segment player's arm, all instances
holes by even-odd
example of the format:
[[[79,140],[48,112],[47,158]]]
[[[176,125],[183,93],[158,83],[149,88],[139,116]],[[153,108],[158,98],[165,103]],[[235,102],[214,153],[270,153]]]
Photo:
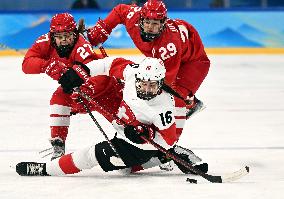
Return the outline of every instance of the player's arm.
[[[126,125],[124,128],[124,133],[127,138],[134,143],[139,144],[143,144],[147,143],[144,138],[148,140],[152,140],[156,143],[167,149],[172,148],[173,146],[177,141],[176,132],[175,134],[176,127],[175,123],[174,123],[167,128],[162,130],[153,125],[142,124],[130,125]]]
[[[53,79],[57,81],[67,69],[67,66],[59,59],[52,57],[51,58],[49,54],[50,46],[49,36],[50,35],[46,34],[39,38],[27,52],[24,58],[22,65],[22,69],[24,73],[29,74],[34,74],[45,73]]]
[[[155,116],[153,120],[153,124],[157,127],[157,132],[154,141],[158,143],[159,143],[166,148],[170,148],[177,142],[178,138],[177,134],[176,133],[176,123],[174,115],[174,104],[170,98],[165,98],[162,104],[162,108],[158,115]]]
[[[131,126],[127,126],[124,131],[126,137],[135,143],[142,144],[146,141],[140,136],[143,136],[150,140],[151,140],[167,149],[171,148],[177,142],[178,138],[176,132],[176,126],[174,114],[174,106],[173,102],[170,98],[166,97],[161,101],[161,106],[160,111],[155,114],[152,119],[153,123],[151,125],[141,124],[135,124],[135,122],[130,123]],[[124,109],[126,113],[131,112]],[[128,121],[130,117],[131,119],[131,114],[129,114]]]
[[[22,69],[24,73],[29,74],[38,74],[43,72],[42,68],[48,65],[49,61],[48,57],[45,57],[43,50],[41,46],[41,42],[39,42],[37,41],[48,42],[49,40],[48,35],[44,35],[37,40],[27,52],[22,63]]]
[[[180,85],[186,84],[193,95],[194,95],[207,75],[208,72],[210,67],[210,61],[207,56],[201,39],[197,31],[192,25],[188,24],[185,22],[183,22],[187,28],[189,32],[188,34],[189,38],[188,37],[187,45],[189,46],[187,54],[188,54],[188,61],[184,63],[187,67],[180,67],[179,75],[180,74],[190,74],[190,78],[185,79],[188,82],[183,82],[184,78],[182,79],[177,76]]]
[[[104,20],[99,19],[95,26],[87,30],[87,35],[90,42],[93,46],[97,46],[97,45],[105,42],[108,38],[114,28],[119,24],[125,24],[125,22],[127,18],[128,13],[129,13],[132,6],[124,4],[120,4],[113,8],[113,9],[109,14]]]
[[[133,64],[133,62],[129,60],[123,58],[111,57],[105,57],[107,58],[96,60],[95,60],[87,64],[86,64],[90,70],[90,75],[91,77],[99,75],[103,75],[112,76],[118,79],[124,79],[123,74],[125,69],[129,64]]]
[[[62,76],[59,80],[59,82],[65,93],[72,93],[73,89],[73,88],[78,87],[87,82],[89,82],[90,78],[94,76],[102,75],[113,76],[117,78],[122,79],[123,77],[123,72],[125,67],[130,63],[132,63],[131,61],[121,58],[109,57],[107,57],[103,59],[94,60],[85,65],[85,64],[78,62],[71,68],[68,69]]]

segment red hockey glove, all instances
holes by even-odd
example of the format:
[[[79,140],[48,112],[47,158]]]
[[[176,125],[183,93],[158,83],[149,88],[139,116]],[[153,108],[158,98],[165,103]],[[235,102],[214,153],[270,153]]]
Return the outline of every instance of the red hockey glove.
[[[103,20],[99,19],[95,26],[87,30],[87,35],[88,39],[93,46],[97,46],[98,44],[103,43],[107,40],[109,35],[110,35],[111,31],[111,29]]]
[[[93,86],[89,83],[88,82],[80,86],[80,92],[84,93],[83,94],[82,96],[79,92],[76,91],[72,93],[71,98],[76,102],[80,102],[79,98],[83,99],[84,101],[88,101],[84,95],[88,96],[86,97],[91,97],[91,99],[94,94],[95,94],[94,91]]]
[[[149,140],[153,140],[154,139],[155,131],[150,126],[146,125],[140,125],[136,126],[128,125],[124,128],[124,133],[127,138],[131,141],[135,143],[140,144],[146,143],[146,142],[141,136],[145,137],[146,138]]]
[[[76,63],[73,67],[68,69],[60,78],[58,82],[60,82],[59,83],[63,89],[64,92],[70,94],[72,93],[74,88],[79,87],[89,79],[90,75],[90,70],[87,66],[82,63]]]
[[[58,81],[63,74],[67,70],[67,66],[62,62],[55,58],[51,58],[48,63],[47,66],[42,68],[42,72],[46,73],[48,75],[53,79],[57,81]]]

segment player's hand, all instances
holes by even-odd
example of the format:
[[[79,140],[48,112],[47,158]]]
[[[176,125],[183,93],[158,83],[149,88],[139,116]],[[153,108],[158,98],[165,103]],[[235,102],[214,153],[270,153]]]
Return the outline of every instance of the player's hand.
[[[135,143],[140,144],[146,143],[146,141],[141,137],[144,137],[150,140],[152,140],[154,139],[154,135],[155,131],[150,126],[146,125],[140,125],[136,126],[128,125],[124,128],[124,133],[127,138],[131,141]]]
[[[62,62],[55,58],[51,58],[48,63],[47,66],[46,66],[42,68],[42,72],[46,73],[49,76],[53,79],[57,81],[58,81],[63,74],[67,70],[67,66]]]
[[[107,40],[109,35],[110,35],[111,31],[110,27],[106,24],[103,20],[99,19],[95,26],[87,30],[87,35],[88,39],[93,46],[97,46],[99,44],[103,43]]]
[[[68,69],[60,78],[58,82],[61,84],[61,88],[62,87],[64,92],[70,94],[72,93],[74,88],[79,87],[89,79],[90,75],[90,69],[85,65],[81,63],[78,63],[73,66],[73,67]]]
[[[85,98],[87,98],[91,97],[92,99],[92,97],[95,93],[93,87],[93,85],[88,82],[87,82],[83,84],[82,84],[78,90],[76,88],[75,90],[71,95],[71,100],[72,98],[75,102],[80,103],[79,97],[80,98],[84,101],[87,101],[83,103],[87,104],[85,103],[89,100]]]

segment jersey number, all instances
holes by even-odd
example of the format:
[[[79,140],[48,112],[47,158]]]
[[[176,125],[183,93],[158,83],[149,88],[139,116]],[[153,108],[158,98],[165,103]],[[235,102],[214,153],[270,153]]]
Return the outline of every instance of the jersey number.
[[[159,51],[161,54],[161,58],[163,61],[171,57],[172,56],[174,56],[177,52],[176,46],[172,43],[168,43],[170,44],[167,44],[166,49],[165,47],[161,47],[159,50]]]
[[[167,111],[165,114],[163,113],[158,114],[160,115],[163,126],[167,126],[166,125],[171,123],[173,118],[172,116],[172,112],[171,111]]]
[[[77,53],[80,53],[80,57],[81,56],[83,60],[87,58],[90,54],[91,53],[87,52],[85,48],[89,48],[92,53],[92,46],[89,44],[84,44],[83,47],[79,47],[77,50]]]
[[[49,41],[49,38],[47,33],[46,35],[45,33],[44,38],[37,40],[36,43],[41,43],[42,42]]]
[[[130,11],[127,16],[128,19],[132,18],[135,13],[141,10],[141,7],[135,7],[134,6],[133,11]]]

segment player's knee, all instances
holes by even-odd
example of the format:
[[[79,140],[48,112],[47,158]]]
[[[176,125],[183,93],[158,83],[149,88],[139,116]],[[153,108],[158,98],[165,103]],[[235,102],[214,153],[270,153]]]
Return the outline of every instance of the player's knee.
[[[97,158],[96,160],[95,153],[95,148],[93,144],[91,147],[85,148],[79,151],[74,152],[72,155],[74,163],[76,166],[76,167],[80,169],[80,170],[93,168],[94,166],[98,165]]]

